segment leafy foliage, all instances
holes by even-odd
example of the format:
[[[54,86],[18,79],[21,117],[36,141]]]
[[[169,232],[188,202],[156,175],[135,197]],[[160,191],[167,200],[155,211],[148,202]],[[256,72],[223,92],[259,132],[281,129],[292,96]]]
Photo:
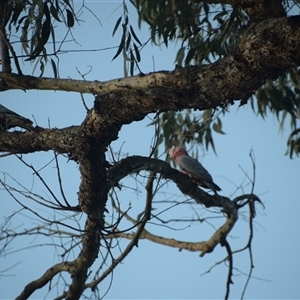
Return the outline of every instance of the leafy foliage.
[[[137,68],[141,74],[139,64],[142,59],[142,50],[146,43],[151,40],[154,45],[167,47],[172,43],[178,43],[177,55],[174,57],[176,65],[183,66],[202,63],[210,63],[225,56],[234,51],[248,25],[248,18],[241,8],[222,4],[209,4],[198,1],[189,1],[175,0],[171,1],[159,0],[131,0],[138,13],[138,25],[145,23],[149,25],[150,31],[150,38],[145,44],[141,42],[134,26],[130,21],[129,11],[126,2],[122,3],[123,12],[117,19],[112,32],[113,36],[120,36],[119,45],[116,52],[112,58],[114,60],[122,54],[124,62],[124,76],[133,76]],[[79,21],[71,0],[39,0],[31,1],[25,0],[23,1],[9,1],[9,8],[5,14],[0,16],[6,25],[7,35],[11,44],[19,42],[25,55],[16,54],[17,58],[22,57],[27,61],[34,64],[34,71],[39,67],[41,77],[44,73],[46,65],[50,63],[55,77],[60,77],[57,64],[59,51],[56,37],[58,28],[65,26],[66,36]],[[264,118],[268,111],[276,115],[279,122],[279,129],[283,129],[288,115],[290,119],[291,134],[288,143],[288,152],[292,158],[293,154],[299,155],[299,145],[300,141],[295,133],[299,127],[299,70],[292,68],[287,73],[282,75],[280,79],[274,82],[270,80],[256,92],[255,97],[251,97],[252,109],[258,114]],[[167,128],[174,128],[178,131],[180,126],[190,127],[189,119],[195,120],[190,111],[183,114],[170,113],[168,117],[164,117],[161,134],[165,135],[165,141],[169,137]],[[206,147],[210,146],[215,151],[211,129],[218,133],[222,133],[220,120],[211,127],[211,123],[204,122],[196,131],[205,132],[205,135],[190,134],[188,140],[198,142],[204,142]],[[287,12],[294,7],[292,1],[283,1]],[[186,129],[182,129],[181,137],[186,136]],[[183,123],[176,118],[183,118]],[[180,136],[173,136],[176,140]],[[206,114],[212,114],[209,110]]]
[[[220,117],[219,118],[220,113],[215,117],[213,116],[214,112],[210,109],[205,111],[199,115],[193,114],[191,110],[186,110],[182,112],[170,112],[164,113],[156,120],[148,125],[158,125],[159,131],[160,132],[158,138],[157,145],[164,143],[164,148],[168,149],[175,145],[196,144],[200,144],[204,145],[207,151],[210,146],[216,154],[216,150],[212,136],[212,130],[213,130],[221,134],[225,134],[222,128],[222,123]],[[154,157],[158,157],[158,147],[155,148]]]
[[[156,0],[134,0],[133,2],[139,15],[139,27],[143,21],[150,26],[152,42],[156,45],[164,43],[167,48],[170,42],[181,42],[175,58],[175,64],[186,67],[192,63],[197,64],[207,62],[212,62],[234,51],[248,23],[248,19],[241,9],[222,4],[209,4],[200,2],[176,0],[172,1]],[[264,118],[269,111],[276,115],[279,122],[280,131],[282,130],[286,117],[290,115],[290,122],[292,131],[288,144],[290,158],[294,154],[299,155],[299,147],[300,141],[295,132],[299,118],[299,71],[292,67],[287,73],[282,75],[275,83],[270,80],[256,92],[255,97],[251,97],[252,109]],[[209,126],[201,128],[200,132],[206,132],[205,136],[186,133],[184,126],[191,126],[187,118],[181,123],[179,119],[181,115],[172,113],[170,117],[164,118],[164,124],[161,128],[161,132],[167,141],[171,136],[167,134],[169,129],[173,127],[178,132],[182,126],[181,137],[188,135],[188,141],[200,143],[204,142],[207,148],[209,144],[215,152],[213,140]],[[216,122],[212,128],[217,132],[222,133]],[[286,3],[286,9],[291,9],[290,3]],[[178,139],[178,133],[174,138]]]
[[[171,220],[161,218],[160,213],[151,214],[157,208],[152,205],[154,197],[164,185],[159,174],[175,182],[183,193],[209,208],[215,207],[222,214],[227,216],[225,224],[211,236],[213,247],[200,241],[199,246],[205,249],[201,255],[212,252],[217,243],[226,248],[228,256],[224,259],[229,265],[227,294],[233,273],[232,254],[245,250],[250,252],[253,235],[254,202],[262,202],[253,193],[255,178],[255,161],[252,157],[254,175],[251,194],[241,196],[231,199],[218,195],[210,196],[201,192],[199,198],[187,184],[193,184],[188,177],[173,170],[165,162],[154,160],[150,157],[128,156],[121,160],[120,154],[115,154],[111,150],[112,164],[106,160],[105,153],[124,123],[124,115],[117,117],[116,110],[126,113],[142,104],[134,102],[130,106],[129,98],[123,97],[125,105],[118,107],[109,106],[110,98],[106,101],[99,98],[95,103],[99,105],[98,114],[91,110],[82,126],[48,131],[37,128],[35,133],[43,147],[34,149],[54,149],[59,139],[59,151],[80,164],[81,182],[78,195],[78,204],[71,206],[64,194],[56,152],[54,158],[58,179],[61,196],[65,204],[57,198],[37,170],[18,157],[41,181],[54,199],[50,201],[26,189],[14,190],[4,181],[0,182],[11,196],[13,191],[45,207],[64,213],[62,221],[52,218],[44,217],[15,198],[23,210],[28,210],[43,221],[43,226],[14,232],[7,230],[12,241],[17,235],[43,234],[47,236],[56,236],[62,250],[62,264],[54,265],[41,277],[25,287],[24,294],[38,282],[48,283],[51,290],[53,276],[66,271],[71,274],[72,285],[68,286],[70,294],[77,294],[78,299],[86,288],[98,292],[97,286],[126,256],[137,244],[139,238],[147,236],[149,240],[154,240],[149,231],[144,231],[145,225],[151,218],[156,219],[164,226]],[[177,64],[186,66],[192,63],[212,62],[234,51],[247,25],[247,18],[239,8],[231,8],[225,5],[210,5],[194,1],[181,1],[138,0],[132,1],[140,13],[140,20],[149,24],[151,31],[151,39],[154,44],[159,46],[163,44],[167,47],[172,42],[181,42],[175,60]],[[36,63],[35,67],[40,66],[41,77],[50,58],[55,78],[59,76],[55,61],[51,57],[56,54],[55,22],[61,23],[69,33],[78,21],[71,2],[67,0],[11,1],[11,15],[0,16],[0,18],[9,19],[8,26],[9,36],[12,40],[14,28],[19,35],[26,61]],[[158,139],[156,144],[169,148],[173,145],[200,143],[208,150],[210,146],[216,154],[216,149],[212,133],[224,134],[221,116],[226,113],[225,106],[219,113],[211,109],[198,113],[191,110],[163,112],[150,125],[156,126]],[[269,111],[276,116],[282,129],[289,115],[292,131],[288,143],[290,157],[300,154],[299,103],[299,70],[294,68],[274,82],[270,80],[258,90],[251,102],[253,110],[264,118]],[[123,14],[117,19],[112,31],[112,36],[120,35],[120,41],[113,60],[123,54],[125,76],[134,75],[134,69],[141,60],[141,51],[143,47],[130,21],[127,5],[123,0]],[[140,193],[140,186],[144,188],[144,175],[138,175],[142,171],[150,172],[146,187],[146,205],[142,213],[136,218],[131,217],[125,209],[121,208],[117,188],[132,189],[121,182],[125,175],[136,174],[135,181],[138,185],[135,193]],[[249,223],[250,233],[247,245],[240,250],[232,252],[226,237],[238,219],[238,210],[249,205]],[[101,255],[103,261],[93,275],[89,270],[99,256],[100,246],[107,249],[107,253]],[[118,235],[120,239],[128,238],[132,240],[124,250],[119,243],[115,244],[109,241],[110,235],[114,238]],[[111,199],[111,217],[109,222],[103,220],[108,195]],[[79,251],[76,260],[64,261],[71,251]],[[183,243],[174,244],[174,239],[165,239],[165,243],[183,249]],[[121,220],[126,220],[132,223],[124,231],[119,227]],[[111,263],[101,276],[100,271],[107,261],[111,257]],[[84,230],[80,230],[82,215],[87,215]],[[248,275],[247,286],[254,265],[250,254],[251,270]],[[122,253],[115,258],[112,252],[113,247]],[[68,232],[59,229],[62,224],[73,231]],[[75,298],[64,293],[57,298]],[[53,43],[53,54],[49,53],[49,44]],[[53,146],[44,142],[49,139],[54,140]],[[206,219],[200,218],[188,222],[202,222]],[[178,176],[186,177],[181,189],[181,181]],[[154,156],[158,158],[158,147],[154,148]],[[10,135],[3,134],[4,138],[16,136],[14,132]],[[171,203],[165,196],[163,205]],[[25,140],[29,133],[19,135]],[[155,105],[145,113],[155,111]],[[70,221],[75,223],[74,228],[68,225]],[[17,143],[11,143],[18,152]],[[51,243],[56,246],[56,237]],[[58,227],[53,232],[53,225]],[[191,251],[191,244],[186,248]],[[153,186],[157,178],[157,186]],[[132,234],[134,227],[137,231]],[[68,283],[64,281],[66,288]]]
[[[53,55],[56,56],[56,43],[54,26],[56,22],[64,23],[67,28],[74,27],[76,18],[72,3],[68,0],[63,0],[47,1],[37,0],[35,1],[11,1],[12,8],[12,12],[8,26],[8,31],[10,34],[13,30],[19,34],[19,41],[22,45],[22,49],[26,55],[25,61],[36,62],[35,69],[39,63],[41,73],[40,76],[42,76],[44,72],[46,64],[50,61],[55,77],[58,76],[56,64],[53,59],[49,59],[49,51],[46,46],[50,40],[53,48]]]
[[[112,60],[116,59],[122,52],[123,54],[124,62],[129,62],[129,73],[132,77],[134,74],[134,67],[139,65],[138,64],[141,60],[140,48],[142,45],[133,28],[129,23],[129,19],[128,10],[126,3],[124,1],[123,6],[123,15],[117,19],[113,31],[112,35],[114,36],[118,29],[123,19],[122,26],[122,34],[120,43],[117,51]],[[128,75],[128,69],[125,63],[124,65],[124,76],[127,77]]]
[[[247,19],[246,15],[238,8],[232,8],[227,5],[222,4],[214,5],[216,4],[209,5],[206,3],[198,3],[191,1],[169,1],[155,0],[143,1],[138,0],[133,1],[139,15],[139,27],[143,21],[149,24],[151,32],[151,40],[156,45],[160,45],[161,40],[167,48],[170,42],[181,42],[175,61],[178,65],[182,66],[205,61],[210,62],[227,54],[234,49],[242,35]]]
[[[298,156],[299,156],[300,152],[300,128],[298,128],[294,130],[290,135],[287,143],[288,149],[286,153],[286,155],[289,154],[290,158],[292,158],[294,153]]]
[[[299,130],[297,128],[300,116],[300,77],[299,79],[300,69],[295,68],[291,68],[289,72],[281,76],[278,80],[274,81],[268,80],[266,84],[259,89],[256,93],[256,97],[252,97],[251,102],[252,107],[255,112],[265,118],[265,117],[269,111],[276,116],[279,123],[279,128],[282,132],[288,116],[290,120],[290,126],[292,130],[287,144],[289,150],[287,151],[292,159],[293,154],[300,155],[300,147],[299,149],[300,140],[298,136]]]

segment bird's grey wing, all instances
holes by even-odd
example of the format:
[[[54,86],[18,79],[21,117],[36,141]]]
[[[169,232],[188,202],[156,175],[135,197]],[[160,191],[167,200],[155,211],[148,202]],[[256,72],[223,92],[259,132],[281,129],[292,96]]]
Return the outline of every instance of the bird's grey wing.
[[[189,156],[181,156],[178,161],[178,166],[184,171],[192,176],[196,178],[199,178],[205,181],[210,182],[212,183],[213,181],[212,177],[208,172],[202,165],[202,164],[195,159]]]
[[[23,117],[14,112],[8,109],[2,105],[0,103],[0,113],[3,114],[4,114],[17,116],[21,118]]]
[[[32,121],[24,117],[23,117],[12,111],[0,104],[0,131],[5,130],[7,130],[16,127],[20,127],[29,130],[33,130]]]

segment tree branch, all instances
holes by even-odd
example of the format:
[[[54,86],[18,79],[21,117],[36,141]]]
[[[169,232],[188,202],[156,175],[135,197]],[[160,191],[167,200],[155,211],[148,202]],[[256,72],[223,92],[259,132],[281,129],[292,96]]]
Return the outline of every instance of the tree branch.
[[[174,169],[167,163],[162,160],[139,156],[131,156],[121,160],[108,170],[108,182],[109,188],[116,186],[120,180],[130,174],[135,173],[144,170],[152,172],[159,173],[165,178],[174,181],[177,185],[181,192],[193,198],[197,203],[205,205],[207,207],[220,207],[224,209],[226,213],[232,213],[236,208],[236,204],[232,202],[229,198],[218,195],[213,196],[203,191],[202,189],[198,188],[197,184],[193,183],[188,176]]]
[[[63,262],[58,264],[57,264],[48,269],[40,278],[31,282],[27,285],[26,285],[24,289],[21,293],[16,299],[17,300],[24,300],[29,298],[33,292],[40,288],[44,286],[54,278],[54,276],[63,271],[71,272],[69,271],[74,267],[74,263],[72,262]]]
[[[19,153],[24,153],[22,154],[30,153],[38,151],[46,151],[53,150],[59,153],[73,153],[74,149],[84,141],[78,134],[79,126],[70,126],[70,127],[59,129],[44,129],[38,128],[35,130],[28,132],[17,132],[19,131],[12,132],[0,131],[0,152]]]
[[[6,72],[10,73],[11,71],[11,63],[8,50],[10,45],[9,41],[7,40],[5,28],[10,17],[12,12],[12,3],[8,1],[1,1],[0,4],[0,53],[2,69],[2,72]]]
[[[227,256],[229,263],[228,269],[228,273],[226,285],[226,293],[225,298],[226,300],[229,299],[230,289],[230,284],[233,284],[232,278],[233,274],[233,258],[231,249],[230,245],[226,239],[226,237],[225,237],[223,242],[222,243],[222,247],[223,245],[226,249],[228,256]]]
[[[97,94],[107,97],[98,100],[110,106],[119,106],[119,112],[135,105],[139,108],[139,115],[133,119],[143,118],[143,114],[155,111],[173,110],[187,108],[205,109],[224,105],[238,99],[248,99],[251,94],[268,79],[275,79],[289,68],[300,64],[300,16],[294,16],[285,18],[268,19],[257,23],[253,23],[245,33],[243,38],[234,53],[210,65],[194,66],[176,69],[170,72],[163,71],[146,75],[113,80],[105,82],[61,79],[41,78],[5,73],[0,73],[0,79],[5,79],[9,86],[0,86],[2,91],[18,86],[22,89],[58,90]],[[112,98],[110,94],[117,95]],[[13,83],[10,88],[9,82]]]
[[[191,243],[180,242],[174,243],[173,239],[171,243],[164,239],[150,235],[145,238],[163,244],[167,244],[174,247],[185,248],[191,251],[198,251],[200,246],[202,253],[200,254],[201,258],[206,253],[212,252],[216,245],[225,239],[227,235],[233,227],[238,218],[238,210],[236,204],[226,197],[218,195],[212,196],[198,188],[196,184],[192,182],[188,176],[170,167],[169,164],[161,160],[138,156],[131,156],[120,161],[108,170],[108,183],[110,187],[116,186],[120,180],[129,174],[138,172],[144,170],[159,173],[165,178],[170,179],[176,183],[181,192],[193,198],[197,203],[205,205],[207,207],[221,207],[223,211],[227,214],[227,220],[213,235],[208,241],[201,243],[195,243],[194,247]]]
[[[132,237],[131,241],[127,246],[126,248],[117,259],[114,260],[109,268],[96,280],[86,285],[86,287],[90,287],[93,291],[97,285],[107,277],[124,258],[130,253],[134,246],[137,246],[139,238],[143,234],[145,226],[151,215],[151,211],[153,194],[153,182],[155,178],[154,174],[151,174],[148,180],[146,187],[147,193],[145,210],[144,211],[144,215],[142,219],[137,227],[137,229],[136,233],[132,235]],[[114,235],[114,233],[111,234]]]

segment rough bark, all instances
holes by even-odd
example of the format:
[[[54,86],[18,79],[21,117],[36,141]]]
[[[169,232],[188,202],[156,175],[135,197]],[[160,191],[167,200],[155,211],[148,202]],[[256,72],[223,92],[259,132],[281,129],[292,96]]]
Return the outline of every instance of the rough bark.
[[[107,113],[113,107],[118,107],[118,111],[128,111],[127,108],[138,107],[140,114],[134,118],[140,119],[149,112],[189,108],[203,109],[221,106],[236,100],[246,100],[268,79],[275,79],[289,68],[300,64],[300,16],[269,19],[250,25],[239,45],[234,53],[210,65],[200,65],[183,68],[178,68],[170,72],[165,71],[132,77],[113,80],[107,82],[54,79],[46,78],[38,78],[30,76],[22,76],[14,74],[0,73],[0,79],[4,79],[8,85],[0,86],[0,90],[4,91],[11,88],[49,90],[58,90],[97,94],[105,97],[101,101],[106,103],[101,107],[107,107]]]
[[[11,3],[8,2],[10,1],[0,1],[0,48],[1,58],[2,72],[6,72],[10,73],[12,71],[11,66],[11,64],[9,54],[8,43],[6,35],[6,31],[5,28],[10,17],[12,10]]]
[[[173,180],[181,191],[207,207],[221,207],[227,215],[227,221],[212,237],[206,244],[201,244],[202,254],[212,251],[217,244],[222,242],[237,220],[237,205],[228,198],[216,195],[212,196],[199,189],[187,176],[176,171],[164,162],[148,158],[128,157],[107,170],[105,155],[106,147],[117,137],[122,125],[143,119],[148,113],[192,108],[201,110],[212,108],[222,107],[237,100],[244,102],[268,79],[275,79],[290,67],[300,65],[300,17],[277,17],[283,15],[280,1],[273,0],[274,5],[269,11],[267,1],[229,1],[225,2],[243,7],[252,20],[262,18],[264,20],[252,22],[234,53],[210,65],[199,65],[176,69],[170,72],[165,71],[105,82],[42,78],[0,72],[0,91],[15,89],[61,90],[97,94],[94,108],[89,113],[82,125],[61,129],[47,129],[37,128],[30,132],[0,132],[0,151],[12,153],[26,153],[53,150],[59,153],[67,153],[69,157],[79,163],[81,176],[78,198],[81,210],[86,214],[85,231],[83,235],[81,252],[70,268],[63,267],[56,271],[68,271],[72,276],[72,282],[66,295],[66,299],[79,299],[84,289],[89,269],[96,259],[100,248],[100,233],[103,228],[105,208],[109,189],[117,184],[119,180],[130,173],[146,170],[162,174],[165,178]],[[57,273],[50,269],[40,281],[34,281],[23,290],[26,296],[45,284]],[[266,20],[266,16],[276,18]],[[30,288],[29,294],[26,288]]]

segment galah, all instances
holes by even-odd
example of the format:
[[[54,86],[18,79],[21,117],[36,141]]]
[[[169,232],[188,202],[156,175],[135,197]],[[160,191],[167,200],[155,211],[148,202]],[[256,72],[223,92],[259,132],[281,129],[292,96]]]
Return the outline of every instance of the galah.
[[[181,170],[182,173],[187,174],[191,178],[193,182],[197,183],[199,186],[213,190],[215,193],[221,190],[221,188],[213,182],[212,176],[209,173],[202,165],[202,164],[195,159],[189,156],[185,148],[176,146],[178,147],[173,146],[169,151],[170,156]]]
[[[29,130],[33,130],[32,121],[19,115],[16,113],[8,109],[0,104],[0,131],[3,130],[7,130],[14,127],[20,127]]]

